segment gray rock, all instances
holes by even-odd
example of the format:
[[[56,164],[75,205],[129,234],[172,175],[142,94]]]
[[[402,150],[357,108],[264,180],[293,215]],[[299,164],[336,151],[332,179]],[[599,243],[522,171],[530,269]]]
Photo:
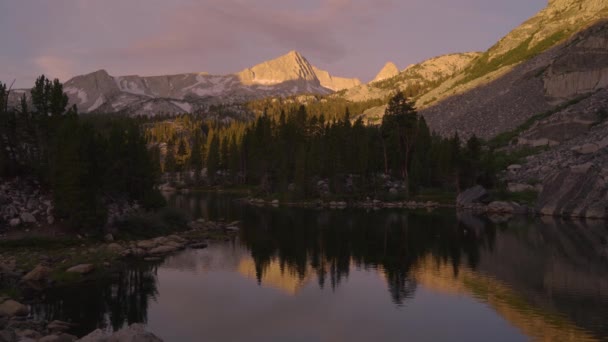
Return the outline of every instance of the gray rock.
[[[0,342],[13,342],[17,340],[17,337],[14,331],[10,329],[6,329],[8,330],[1,330],[0,333]]]
[[[180,248],[176,246],[172,245],[164,245],[151,249],[148,254],[157,255],[163,255],[173,253],[179,250]]]
[[[47,329],[52,332],[55,333],[59,333],[57,332],[63,333],[68,331],[72,328],[72,324],[65,322],[57,320],[55,320],[47,325]]]
[[[85,274],[91,273],[95,268],[95,266],[91,264],[83,264],[79,265],[69,268],[66,272],[70,273]]]
[[[25,275],[22,279],[24,281],[42,282],[47,280],[52,270],[50,268],[40,265],[38,265],[31,271]]]
[[[21,223],[21,219],[19,218],[14,218],[9,221],[9,225],[14,228],[15,227],[19,226]]]
[[[28,224],[28,223],[31,224],[37,223],[37,218],[36,220],[35,216],[30,213],[26,212],[25,212],[20,215],[20,217],[22,222]]]
[[[20,342],[30,339],[30,340],[37,341],[42,338],[42,334],[40,332],[30,329],[26,329],[24,330],[19,330],[15,332],[17,337],[18,338]]]
[[[111,335],[99,329],[77,341],[82,342],[162,342],[162,340],[150,332],[147,332],[142,324],[134,324],[129,327],[124,328]]]
[[[491,203],[487,206],[487,211],[491,213],[505,213],[509,214],[514,212],[516,207],[512,204],[507,202],[496,201]]]
[[[536,187],[532,186],[532,185],[516,183],[509,183],[507,187],[508,191],[512,193],[517,193],[529,191],[536,191]]]
[[[112,253],[117,254],[121,254],[124,250],[124,248],[119,244],[115,243],[111,243],[105,248]]]
[[[586,164],[575,165],[548,176],[543,185],[543,190],[539,196],[537,203],[537,209],[541,214],[546,215],[586,218],[607,218],[608,199],[606,195],[608,192],[608,185],[602,175],[602,169],[593,163],[584,163]]]
[[[467,206],[475,204],[486,203],[490,203],[490,195],[484,187],[478,185],[468,189],[458,195],[457,200],[457,206]]]
[[[573,151],[580,154],[584,154],[583,155],[596,153],[599,149],[599,146],[595,144],[590,143],[579,146],[573,147],[572,150]]]
[[[0,316],[14,317],[15,316],[25,316],[29,314],[29,308],[22,304],[13,300],[6,300],[0,304]]]
[[[47,222],[49,225],[53,225],[55,223],[55,219],[54,216],[50,215],[48,215],[47,218]]]
[[[63,333],[59,334],[55,334],[46,336],[39,340],[39,342],[73,342],[78,340],[79,339],[75,336]]]

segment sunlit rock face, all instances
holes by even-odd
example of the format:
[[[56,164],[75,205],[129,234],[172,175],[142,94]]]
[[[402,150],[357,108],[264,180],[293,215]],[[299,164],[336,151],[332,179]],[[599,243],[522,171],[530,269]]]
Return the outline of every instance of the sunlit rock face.
[[[377,75],[371,83],[376,82],[384,80],[398,75],[400,71],[399,70],[397,66],[392,62],[387,62]]]

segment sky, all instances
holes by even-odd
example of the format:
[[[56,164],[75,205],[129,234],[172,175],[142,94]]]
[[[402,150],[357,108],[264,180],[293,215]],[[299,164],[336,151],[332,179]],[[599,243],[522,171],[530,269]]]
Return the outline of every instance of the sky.
[[[548,0],[170,0],[0,0],[0,82],[11,83],[15,78],[17,87],[30,87],[40,74],[65,81],[74,76],[104,69],[114,76],[135,74],[144,76],[199,72],[218,74],[233,73],[294,50],[298,51],[314,65],[336,76],[356,77],[366,82],[371,80],[387,61],[393,61],[400,69],[435,56],[448,53],[486,50],[511,30],[546,6]]]

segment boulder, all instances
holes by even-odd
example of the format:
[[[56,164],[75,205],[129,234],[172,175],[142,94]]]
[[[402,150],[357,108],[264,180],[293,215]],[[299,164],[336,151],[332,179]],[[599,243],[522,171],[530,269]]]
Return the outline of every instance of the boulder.
[[[457,206],[469,206],[475,204],[479,204],[481,203],[486,204],[490,202],[490,195],[484,187],[478,185],[468,189],[458,195],[457,200]]]
[[[509,192],[513,193],[517,193],[529,191],[536,191],[536,189],[534,186],[526,184],[514,183],[509,183],[507,187]]]
[[[146,240],[142,241],[139,241],[137,244],[138,247],[142,249],[146,249],[146,250],[154,248],[158,246],[158,244],[156,241],[152,240]]]
[[[179,250],[179,247],[172,245],[164,245],[151,249],[148,254],[157,255],[163,255],[173,253]]]
[[[47,325],[47,329],[52,332],[54,333],[61,332],[61,333],[69,331],[72,327],[72,324],[65,322],[57,320],[55,320]]]
[[[14,228],[15,227],[19,226],[21,223],[21,219],[19,218],[14,218],[9,221],[9,225]]]
[[[40,332],[30,329],[27,329],[23,330],[16,330],[15,333],[19,341],[21,342],[29,340],[33,341],[37,341],[42,338],[42,334]]]
[[[516,207],[512,204],[507,202],[497,201],[493,201],[495,202],[492,202],[488,205],[487,210],[490,213],[504,213],[509,214],[514,212]]]
[[[0,316],[6,316],[10,317],[19,316],[25,316],[29,314],[29,308],[22,304],[13,300],[6,300],[0,304]]]
[[[26,212],[25,212],[20,215],[21,222],[28,224],[33,224],[37,223],[37,220],[33,214]]]
[[[162,340],[150,332],[147,332],[142,324],[134,324],[129,327],[124,328],[113,334],[110,334],[99,329],[77,341],[82,342],[162,342]]]
[[[91,273],[95,268],[95,266],[91,264],[83,264],[79,265],[69,268],[66,272],[70,273],[85,274]]]
[[[121,254],[124,250],[124,249],[120,244],[114,243],[110,243],[112,244],[107,245],[106,249],[110,252],[116,254]]]
[[[17,337],[14,330],[10,329],[6,329],[8,330],[1,330],[0,333],[0,342],[10,342],[17,341]]]
[[[153,334],[146,331],[144,325],[140,324],[134,324],[129,327],[122,329],[112,335],[109,341],[124,342],[162,342],[162,340]]]
[[[597,144],[588,143],[580,146],[573,147],[571,150],[576,153],[584,155],[596,153],[600,148]]]
[[[111,234],[109,233],[104,236],[104,240],[107,242],[113,242],[114,240],[114,236]]]
[[[73,342],[78,340],[79,339],[75,336],[63,333],[59,334],[54,334],[46,336],[39,340],[38,342]]]
[[[40,282],[45,281],[48,279],[52,270],[50,268],[40,265],[38,265],[31,271],[25,275],[22,279],[24,281]]]
[[[507,169],[509,172],[514,173],[518,172],[522,167],[523,166],[518,164],[514,164],[509,166],[508,165]]]

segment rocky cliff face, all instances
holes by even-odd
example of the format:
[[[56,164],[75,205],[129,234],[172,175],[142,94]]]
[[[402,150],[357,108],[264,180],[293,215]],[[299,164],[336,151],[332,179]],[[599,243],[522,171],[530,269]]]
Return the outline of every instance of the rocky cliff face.
[[[450,135],[457,132],[463,136],[474,134],[481,137],[490,138],[507,131],[513,130],[534,116],[551,111],[557,105],[562,105],[606,87],[608,80],[608,61],[605,48],[608,21],[601,21],[576,34],[558,45],[514,67],[505,67],[500,71],[490,74],[482,85],[475,81],[468,82],[471,89],[461,93],[454,88],[468,85],[457,85],[458,80],[462,80],[465,74],[461,74],[439,86],[443,92],[453,94],[421,111],[433,129],[445,135]],[[430,94],[438,95],[436,88],[420,100],[424,100]]]
[[[70,104],[76,104],[81,113],[98,112],[122,112],[132,115],[153,115],[159,113],[175,113],[192,112],[211,104],[226,103],[237,103],[259,98],[287,96],[302,94],[318,94],[322,95],[359,85],[359,80],[335,77],[328,72],[314,67],[299,52],[293,51],[274,60],[265,62],[232,75],[212,75],[205,73],[193,73],[174,75],[143,77],[135,75],[112,77],[104,70],[76,77],[65,83],[65,90],[70,98]]]
[[[564,50],[551,64],[544,77],[544,83],[546,95],[557,102],[566,101],[580,95],[592,92],[602,88],[608,87],[608,28],[605,26],[598,26],[590,29],[587,35],[580,35],[573,40],[570,48]]]

